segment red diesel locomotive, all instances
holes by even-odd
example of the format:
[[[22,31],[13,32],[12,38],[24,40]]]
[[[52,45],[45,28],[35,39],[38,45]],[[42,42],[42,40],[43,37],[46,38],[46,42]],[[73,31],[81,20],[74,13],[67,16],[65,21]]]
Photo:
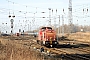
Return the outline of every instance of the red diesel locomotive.
[[[40,45],[50,46],[53,47],[51,46],[56,46],[58,42],[57,43],[56,36],[56,32],[50,27],[43,27],[39,30],[37,43],[42,44]]]

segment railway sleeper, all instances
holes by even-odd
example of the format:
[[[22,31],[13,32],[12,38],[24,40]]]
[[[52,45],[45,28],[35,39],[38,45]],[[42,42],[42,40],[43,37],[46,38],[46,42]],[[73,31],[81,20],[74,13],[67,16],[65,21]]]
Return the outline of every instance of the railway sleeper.
[[[76,55],[76,56],[81,58],[85,60],[90,60],[90,58],[77,54]]]
[[[68,56],[71,56],[77,59],[78,60],[90,60],[90,58],[77,54],[71,55],[68,54]]]
[[[88,50],[81,48],[77,49],[79,48],[76,48],[77,50],[85,52],[90,53],[90,50]]]
[[[90,59],[90,54],[84,54],[80,56],[86,57]]]
[[[71,60],[75,60],[77,59],[73,57],[67,54],[63,56],[68,58],[67,59]]]

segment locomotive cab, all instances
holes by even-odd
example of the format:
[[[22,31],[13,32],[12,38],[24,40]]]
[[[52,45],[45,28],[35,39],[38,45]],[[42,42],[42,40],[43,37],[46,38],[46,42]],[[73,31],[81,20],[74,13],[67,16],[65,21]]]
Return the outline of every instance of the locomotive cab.
[[[57,44],[56,36],[56,32],[50,27],[42,27],[39,31],[37,43],[42,44],[40,45],[51,46],[56,46]]]

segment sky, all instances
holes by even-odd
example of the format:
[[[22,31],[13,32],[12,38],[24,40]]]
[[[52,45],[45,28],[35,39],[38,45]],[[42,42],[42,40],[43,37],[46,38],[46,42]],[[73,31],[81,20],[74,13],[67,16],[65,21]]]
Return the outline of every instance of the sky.
[[[8,31],[9,34],[11,30],[11,24],[10,19],[11,21],[12,17],[10,18],[7,16],[11,15],[11,16],[15,15],[15,18],[13,18],[14,20],[13,24],[14,28],[13,27],[14,32],[18,32],[19,29],[24,30],[26,31],[31,29],[32,30],[38,28],[40,27],[38,26],[44,26],[48,25],[48,22],[49,18],[41,18],[44,17],[49,17],[50,14],[52,18],[51,19],[51,24],[53,25],[55,24],[55,20],[57,25],[59,20],[58,16],[60,15],[60,25],[62,25],[62,14],[64,18],[64,24],[68,24],[68,12],[69,0],[0,0],[0,29],[3,33],[4,32]],[[90,25],[89,22],[90,22],[89,18],[90,20],[90,0],[72,0],[72,10],[73,24],[84,25]],[[48,8],[50,8],[54,11],[53,12],[48,10],[50,9]],[[63,11],[64,8],[64,13]],[[57,9],[57,14],[56,12]],[[46,12],[44,13],[41,12]],[[84,12],[83,10],[84,8]],[[88,8],[88,12],[87,10]]]

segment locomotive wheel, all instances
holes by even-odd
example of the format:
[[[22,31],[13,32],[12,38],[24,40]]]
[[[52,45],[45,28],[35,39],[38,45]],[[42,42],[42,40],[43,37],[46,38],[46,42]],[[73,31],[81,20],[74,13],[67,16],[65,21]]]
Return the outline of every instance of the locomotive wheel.
[[[52,44],[53,49],[55,46],[56,48],[56,44]]]
[[[37,39],[37,44],[39,44],[39,41]]]
[[[41,40],[40,45],[43,46],[43,42]]]

